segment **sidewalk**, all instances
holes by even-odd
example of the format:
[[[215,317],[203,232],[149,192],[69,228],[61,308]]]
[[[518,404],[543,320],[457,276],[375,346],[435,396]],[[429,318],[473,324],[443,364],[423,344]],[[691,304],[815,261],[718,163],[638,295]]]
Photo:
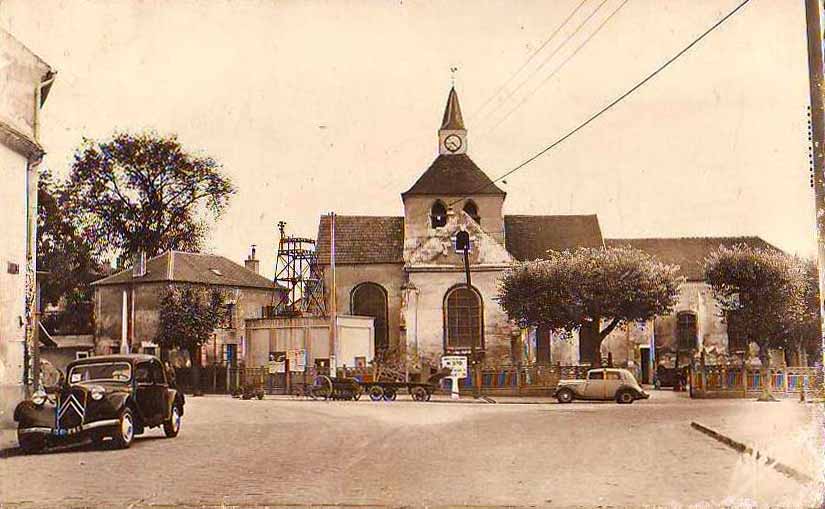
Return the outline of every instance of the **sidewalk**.
[[[6,449],[16,448],[18,445],[16,429],[0,428],[0,456]]]

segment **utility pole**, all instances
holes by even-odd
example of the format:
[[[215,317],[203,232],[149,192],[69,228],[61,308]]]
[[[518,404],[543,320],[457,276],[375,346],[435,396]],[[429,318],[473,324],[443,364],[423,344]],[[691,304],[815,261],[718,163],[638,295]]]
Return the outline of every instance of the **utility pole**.
[[[468,291],[473,292],[471,278],[469,259],[470,242],[469,233],[465,231],[459,231],[456,236],[456,248],[460,249],[463,254],[465,273],[466,287]],[[471,371],[472,375],[473,395],[476,399],[480,397],[480,371],[477,356],[477,349],[476,342],[481,338],[471,337],[471,352],[469,365],[468,367]]]
[[[330,302],[331,306],[330,315],[329,357],[329,369],[331,378],[335,378],[337,374],[337,370],[335,350],[337,342],[337,296],[335,258],[336,256],[335,247],[335,213],[330,211],[330,261],[331,277]]]
[[[806,14],[810,101],[809,122],[810,160],[812,172],[812,184],[814,191],[817,243],[817,258],[820,314],[821,320],[821,361],[825,367],[825,302],[823,298],[825,294],[825,145],[825,108],[823,104],[823,45],[823,28],[822,23],[823,9],[822,0],[805,0]]]

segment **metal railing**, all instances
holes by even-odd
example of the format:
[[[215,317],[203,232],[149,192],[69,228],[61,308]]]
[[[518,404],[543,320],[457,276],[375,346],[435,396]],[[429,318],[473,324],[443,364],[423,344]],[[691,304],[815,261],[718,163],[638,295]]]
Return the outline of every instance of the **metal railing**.
[[[770,368],[767,377],[759,367],[711,366],[696,366],[691,371],[691,381],[694,397],[730,397],[743,396],[761,392],[767,383],[772,393],[778,395],[797,396],[802,392],[808,393],[823,388],[823,375],[821,369],[810,367],[786,367]]]

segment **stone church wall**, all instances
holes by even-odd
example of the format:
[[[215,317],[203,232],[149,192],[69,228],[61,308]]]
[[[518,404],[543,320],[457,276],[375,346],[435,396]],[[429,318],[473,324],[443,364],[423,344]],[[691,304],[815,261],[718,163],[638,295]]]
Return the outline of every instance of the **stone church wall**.
[[[708,285],[700,281],[689,281],[681,284],[679,300],[672,314],[656,319],[655,324],[656,345],[659,350],[675,349],[677,338],[677,317],[679,312],[688,311],[696,313],[697,317],[698,348],[714,348],[725,351],[728,345],[727,329]]]
[[[405,246],[416,246],[434,234],[434,230],[430,228],[430,209],[439,198],[446,206],[457,200],[463,200],[451,206],[456,213],[462,210],[464,204],[467,200],[457,196],[414,196],[405,198]],[[486,196],[482,195],[473,197],[481,220],[481,227],[492,237],[504,245],[504,225],[502,211],[504,197],[496,195]]]
[[[364,264],[360,265],[336,265],[336,290],[337,310],[339,314],[351,314],[351,291],[361,283],[371,282],[381,285],[387,293],[388,321],[388,339],[391,350],[399,345],[400,327],[401,287],[404,283],[404,273],[402,264]],[[327,289],[331,288],[331,272],[328,265],[324,267],[325,284]]]
[[[444,301],[447,291],[456,285],[465,283],[464,271],[431,272],[411,272],[409,276],[410,282],[419,289],[418,307],[417,312],[418,325],[416,333],[419,354],[424,362],[437,365],[444,350],[445,333],[444,328]],[[519,330],[510,324],[503,310],[495,300],[498,279],[501,275],[501,271],[471,272],[472,285],[482,295],[484,324],[483,328],[485,349],[485,365],[491,366],[511,363],[512,359],[513,340],[518,338]]]

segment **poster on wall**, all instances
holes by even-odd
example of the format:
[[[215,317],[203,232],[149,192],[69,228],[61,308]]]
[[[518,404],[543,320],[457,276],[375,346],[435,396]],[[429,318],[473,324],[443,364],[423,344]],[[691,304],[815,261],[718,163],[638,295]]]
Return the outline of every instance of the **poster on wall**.
[[[306,368],[306,349],[291,349],[286,352],[286,357],[289,361],[289,368],[291,372],[303,372]]]
[[[284,373],[285,371],[286,352],[282,351],[277,351],[273,352],[270,352],[268,366],[268,370],[270,374],[280,373]]]

